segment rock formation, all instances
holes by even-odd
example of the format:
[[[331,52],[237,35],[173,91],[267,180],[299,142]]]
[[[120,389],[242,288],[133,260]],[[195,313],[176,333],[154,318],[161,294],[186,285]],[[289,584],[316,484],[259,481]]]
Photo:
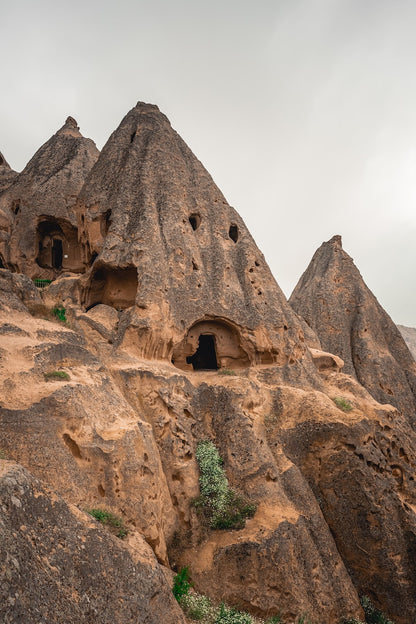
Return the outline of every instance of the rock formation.
[[[0,615],[2,623],[21,622],[45,622],[57,624],[73,624],[95,622],[106,624],[126,624],[132,622],[183,624],[184,619],[171,591],[168,583],[149,546],[137,536],[135,540],[123,545],[89,516],[73,506],[66,504],[62,498],[28,474],[25,470],[12,462],[0,461],[0,528],[2,538],[0,542]]]
[[[18,175],[16,171],[12,170],[10,166],[7,162],[2,153],[0,151],[0,193],[9,187],[17,175]]]
[[[11,221],[10,240],[2,245],[0,252],[3,256],[6,267],[25,273],[31,277],[52,278],[64,271],[79,272],[85,269],[78,243],[77,224],[73,206],[84,182],[99,153],[93,141],[83,138],[73,117],[68,117],[64,126],[41,147],[22,171],[0,197],[0,211],[8,215]]]
[[[407,327],[402,325],[397,325],[397,326],[405,341],[414,359],[416,360],[416,328]]]
[[[300,322],[292,312],[261,254],[240,217],[229,205],[205,169],[155,106],[139,103],[126,116],[104,147],[81,192],[78,207],[81,238],[88,256],[94,263],[85,281],[81,303],[87,310],[98,303],[124,309],[134,306],[132,313],[120,326],[126,333],[118,337],[137,354],[147,358],[169,359],[182,370],[244,367],[250,364],[289,363],[301,358],[305,350]]]
[[[299,281],[289,300],[293,308],[316,333],[324,349],[342,358],[344,362],[344,372],[354,376],[371,394],[377,401],[394,405],[416,425],[416,363],[412,357],[398,329],[368,288],[350,256],[342,249],[341,236],[334,236],[331,240],[323,244],[314,255],[309,266]]]
[[[409,425],[407,412],[379,402],[360,384],[351,354],[334,349],[290,308],[240,217],[225,200],[203,167],[155,106],[138,103],[113,133],[66,213],[50,204],[49,219],[66,219],[79,228],[80,274],[44,268],[57,279],[40,291],[30,279],[37,259],[28,253],[25,272],[0,271],[0,452],[25,467],[2,461],[0,476],[0,520],[7,529],[0,568],[0,584],[16,602],[5,601],[4,620],[14,624],[35,617],[33,609],[57,622],[59,603],[70,621],[88,621],[90,600],[96,617],[101,617],[105,598],[107,620],[128,623],[136,590],[139,621],[183,622],[182,615],[166,594],[165,565],[175,570],[189,565],[195,589],[215,600],[228,602],[265,619],[280,612],[287,624],[303,613],[321,624],[336,624],[342,616],[363,618],[358,595],[367,594],[399,624],[408,624],[416,618],[415,552],[416,536],[416,434]],[[211,439],[219,450],[230,485],[256,505],[255,515],[239,530],[211,530],[192,503],[199,493],[198,442]],[[128,544],[104,533],[81,511],[93,507],[107,508],[122,516],[129,530]],[[115,588],[109,574],[89,585],[82,574],[96,557],[100,543],[99,570],[116,568],[120,586]],[[376,304],[368,295],[372,313],[367,326],[369,336],[381,330]],[[401,377],[389,377],[389,388],[404,402]],[[12,249],[18,249],[18,219],[11,212]],[[50,582],[54,604],[33,594]],[[62,134],[83,145],[71,120]],[[31,587],[19,574],[26,560],[33,573]],[[20,177],[0,198],[11,202]],[[64,310],[68,323],[59,323],[50,310]],[[33,210],[31,230],[38,233],[39,213]],[[77,574],[60,579],[71,561]],[[53,533],[52,526],[64,516],[67,522]],[[41,516],[39,527],[32,520],[35,512]],[[348,259],[335,239],[337,253]],[[64,167],[57,167],[56,186]],[[57,582],[48,581],[52,568]]]

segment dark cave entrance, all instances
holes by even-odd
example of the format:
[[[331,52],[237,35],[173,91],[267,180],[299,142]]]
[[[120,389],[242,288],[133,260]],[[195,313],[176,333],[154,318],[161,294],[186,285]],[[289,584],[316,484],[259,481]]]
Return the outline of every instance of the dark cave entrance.
[[[218,367],[215,343],[215,339],[213,335],[205,334],[201,334],[199,337],[199,342],[197,350],[192,356],[188,356],[186,359],[187,364],[192,364],[194,370],[218,370],[219,366]]]
[[[62,269],[63,253],[63,244],[61,239],[57,238],[53,238],[52,251],[52,267],[58,269]]]

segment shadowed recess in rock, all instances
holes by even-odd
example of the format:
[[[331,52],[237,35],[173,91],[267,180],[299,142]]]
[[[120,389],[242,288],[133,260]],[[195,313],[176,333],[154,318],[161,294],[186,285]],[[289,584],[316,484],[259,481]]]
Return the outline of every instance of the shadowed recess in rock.
[[[38,254],[36,258],[36,262],[40,267],[59,270],[77,271],[82,270],[81,255],[80,245],[78,243],[77,229],[68,222],[62,219],[58,220],[50,217],[41,218],[36,230]]]
[[[138,286],[137,271],[135,267],[131,266],[124,268],[114,268],[102,267],[94,272],[87,287],[84,298],[84,304],[87,311],[98,304],[104,304],[120,310],[128,308],[134,305]]]
[[[216,319],[200,321],[193,325],[182,342],[173,349],[172,363],[183,370],[216,370],[221,367],[235,368],[249,365],[250,361],[247,353],[241,345],[242,341],[238,329],[229,321]]]

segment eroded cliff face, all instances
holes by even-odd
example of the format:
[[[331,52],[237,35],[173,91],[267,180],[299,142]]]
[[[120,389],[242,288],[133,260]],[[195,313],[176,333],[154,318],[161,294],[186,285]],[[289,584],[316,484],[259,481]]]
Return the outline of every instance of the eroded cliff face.
[[[0,568],[11,592],[22,591],[21,602],[0,604],[0,613],[13,624],[32,617],[33,588],[51,584],[54,604],[46,603],[54,618],[61,601],[66,614],[75,600],[73,621],[86,621],[89,586],[83,575],[97,552],[97,539],[105,552],[98,565],[116,568],[121,587],[115,588],[109,579],[91,586],[96,594],[93,613],[100,613],[106,595],[109,621],[130,622],[133,597],[140,603],[142,621],[183,622],[181,612],[167,599],[164,566],[176,570],[188,564],[197,591],[265,618],[281,612],[287,624],[303,613],[323,624],[336,624],[341,617],[363,617],[358,596],[366,593],[399,624],[407,624],[416,618],[414,546],[416,542],[415,433],[396,406],[379,404],[358,381],[354,371],[343,372],[344,363],[289,306],[240,218],[224,199],[210,177],[155,106],[139,104],[123,119],[91,171],[76,204],[83,261],[92,265],[83,275],[63,275],[39,291],[26,275],[0,270],[0,450],[35,476],[4,462],[0,475],[3,521],[18,536],[19,558],[9,533],[3,549],[17,571]],[[219,450],[230,485],[258,506],[253,517],[239,530],[211,530],[191,502],[199,495],[198,442],[211,439]],[[129,529],[128,545],[99,531],[81,510],[104,507],[122,516]],[[50,565],[61,573],[72,559],[80,575],[56,583],[47,579]],[[31,588],[18,574],[25,558],[33,571]],[[38,498],[47,532],[31,523]],[[79,547],[64,531],[81,533],[85,553],[81,562]],[[50,532],[64,512],[70,519],[54,539]],[[49,311],[64,307],[68,323],[59,323]],[[10,504],[10,474],[22,506]],[[63,559],[56,558],[56,543],[67,543]],[[133,567],[137,578],[147,577],[141,592],[131,576]],[[28,521],[22,526],[21,509],[28,510]],[[121,609],[120,597],[125,591],[129,598]],[[26,547],[26,532],[34,538]]]
[[[375,399],[384,404],[389,403],[398,408],[416,426],[416,364],[398,329],[365,284],[351,257],[343,250],[340,236],[335,236],[319,248],[313,257],[309,266],[299,281],[289,300],[293,308],[317,334],[324,349],[341,357],[344,361],[344,372],[356,377]]]
[[[78,241],[77,224],[73,206],[91,168],[97,159],[99,153],[93,141],[82,136],[76,122],[72,117],[68,117],[64,126],[41,147],[29,162],[21,173],[17,175],[0,196],[0,210],[8,219],[7,237],[0,245],[0,253],[5,267],[24,273],[33,278],[54,278],[63,271],[81,272],[85,270]]]

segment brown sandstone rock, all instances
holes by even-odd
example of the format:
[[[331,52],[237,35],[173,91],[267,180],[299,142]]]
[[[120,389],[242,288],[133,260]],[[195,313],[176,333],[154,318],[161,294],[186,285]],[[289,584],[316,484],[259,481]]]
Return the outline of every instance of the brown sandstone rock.
[[[365,284],[351,257],[342,249],[341,236],[335,236],[329,241],[322,244],[313,257],[309,266],[299,281],[290,298],[290,303],[295,311],[302,316],[318,336],[323,349],[335,354],[344,360],[344,372],[355,376],[358,380],[379,402],[393,404],[416,425],[416,363],[412,357],[398,329]]]
[[[61,497],[34,478],[20,466],[0,459],[0,619],[5,624],[39,623],[70,624],[97,622],[104,624],[125,624],[133,622],[181,624],[185,621],[162,571],[148,545],[136,534],[128,544],[113,536],[86,514],[64,502]]]
[[[241,218],[227,202],[205,169],[155,106],[139,103],[124,118],[103,149],[80,194],[78,208],[81,241],[93,266],[83,282],[82,303],[86,310],[99,303],[127,311],[119,326],[119,343],[138,357],[167,359],[183,370],[196,368],[243,367],[252,364],[274,363],[284,367],[305,356],[305,366],[312,370],[310,358],[306,352],[301,324],[290,308]]]
[[[82,137],[75,120],[69,116],[64,126],[41,147],[26,166],[24,170],[14,178],[13,183],[0,195],[0,210],[12,220],[10,240],[4,241],[0,248],[5,266],[33,277],[52,278],[62,270],[79,272],[85,269],[81,256],[73,207],[86,177],[97,158],[99,153],[93,141]]]

